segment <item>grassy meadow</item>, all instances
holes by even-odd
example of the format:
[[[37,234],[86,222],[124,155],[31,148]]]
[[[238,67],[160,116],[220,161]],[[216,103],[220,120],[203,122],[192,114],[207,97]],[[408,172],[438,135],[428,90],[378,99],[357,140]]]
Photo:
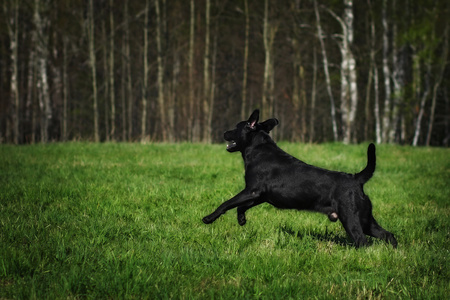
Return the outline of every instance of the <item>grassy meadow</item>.
[[[450,149],[404,147],[385,145],[377,146],[377,168],[373,178],[365,185],[365,190],[372,200],[375,217],[380,224],[395,235],[399,243],[398,250],[376,239],[370,239],[372,246],[356,250],[339,222],[331,223],[325,215],[304,211],[277,210],[266,203],[247,211],[247,225],[238,226],[235,210],[230,211],[211,225],[202,224],[201,219],[243,188],[243,163],[240,155],[226,153],[224,145],[174,144],[66,143],[58,144],[18,146],[0,145],[0,299],[68,299],[76,298],[99,299],[105,298],[138,299],[444,299],[450,296]],[[311,145],[280,143],[280,147],[302,160],[320,167],[353,173],[365,167],[367,144],[350,146],[339,144]]]

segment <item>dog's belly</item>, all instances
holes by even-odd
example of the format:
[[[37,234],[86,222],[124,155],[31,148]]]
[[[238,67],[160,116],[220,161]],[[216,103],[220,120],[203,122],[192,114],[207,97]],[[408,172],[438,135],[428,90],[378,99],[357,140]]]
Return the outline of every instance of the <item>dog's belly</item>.
[[[319,195],[303,194],[298,194],[293,197],[285,197],[285,195],[272,193],[266,197],[266,201],[272,205],[277,208],[284,209],[310,210],[317,210],[318,207],[327,207],[331,205],[331,199],[327,198],[324,198]]]
[[[331,188],[328,186],[311,183],[307,184],[284,185],[279,187],[273,187],[264,195],[264,200],[276,207],[282,209],[312,210],[320,210],[321,207],[330,207],[332,201]]]

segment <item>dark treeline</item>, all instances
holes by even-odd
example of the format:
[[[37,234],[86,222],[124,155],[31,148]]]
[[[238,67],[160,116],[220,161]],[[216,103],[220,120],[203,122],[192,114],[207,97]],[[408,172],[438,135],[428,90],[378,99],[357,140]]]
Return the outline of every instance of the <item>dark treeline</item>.
[[[140,1],[90,0],[55,1],[47,0],[2,0],[0,15],[0,143],[28,143],[75,140],[106,141],[176,141],[213,142],[222,141],[222,132],[249,115],[253,108],[261,108],[264,119],[275,115],[281,122],[274,132],[276,139],[306,142],[342,141],[346,143],[368,142],[447,146],[450,138],[449,63],[449,1],[401,0],[332,0],[144,0]]]

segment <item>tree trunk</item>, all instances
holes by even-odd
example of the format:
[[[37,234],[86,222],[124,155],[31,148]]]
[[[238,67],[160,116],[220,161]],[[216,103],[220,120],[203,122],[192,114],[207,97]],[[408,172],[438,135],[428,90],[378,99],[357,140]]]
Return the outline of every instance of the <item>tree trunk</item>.
[[[33,19],[36,28],[35,32],[37,35],[36,39],[37,43],[37,60],[38,80],[39,104],[41,111],[41,142],[46,143],[49,139],[48,134],[51,118],[52,120],[52,109],[51,105],[49,87],[47,70],[48,60],[48,33],[46,32],[49,26],[49,19],[43,20],[41,18],[41,9],[44,10],[48,8],[48,3],[35,0],[34,15]]]
[[[160,123],[161,127],[162,139],[165,143],[166,141],[172,142],[172,130],[169,126],[167,120],[166,111],[166,107],[164,101],[164,68],[162,54],[162,29],[161,14],[159,0],[155,0],[156,24],[156,33],[157,55],[157,60],[158,70],[157,75],[158,101],[160,117],[161,122]]]
[[[293,65],[294,69],[293,84],[293,91],[292,100],[294,108],[294,112],[295,122],[292,139],[297,140],[304,142],[306,138],[306,113],[307,107],[305,81],[304,68],[302,62],[302,55],[300,51],[299,42],[296,37],[298,34],[294,34],[297,35],[294,37],[292,39],[294,55],[294,60]],[[300,120],[300,124],[296,123]]]
[[[208,120],[210,112],[209,110],[210,108],[210,84],[211,86],[210,77],[210,24],[210,0],[206,0],[205,27],[205,41],[204,64],[204,68],[203,72],[204,76],[203,91],[203,141],[207,143],[211,142],[211,128],[209,123],[208,125]]]
[[[334,98],[332,92],[331,86],[331,82],[328,67],[328,62],[326,50],[323,38],[322,30],[320,20],[320,16],[317,3],[317,0],[314,0],[315,13],[316,17],[316,24],[318,33],[318,37],[321,45],[323,60],[324,70],[326,81],[327,87],[327,91],[330,99],[331,109],[331,113],[333,133],[334,141],[338,141],[338,135],[336,119],[336,112]]]
[[[315,113],[316,101],[316,97],[317,91],[316,93],[317,79],[317,58],[316,49],[314,46],[313,51],[313,78],[311,96],[311,104],[310,119],[310,123],[309,128],[310,126],[309,144],[313,142],[315,137],[315,127],[314,129],[315,123]]]
[[[126,97],[127,101],[123,103],[122,117],[123,119],[123,140],[131,141],[133,132],[133,85],[131,69],[131,60],[130,41],[129,18],[129,4],[128,0],[126,0],[124,6],[125,4],[125,9],[124,13],[125,17],[125,47],[126,69]]]
[[[60,65],[55,63],[55,62],[59,61],[59,57],[61,56],[59,45],[59,35],[53,30],[53,37],[52,50],[53,56],[50,60],[50,67],[52,78],[52,101],[56,108],[60,121],[62,118],[60,107],[63,101],[62,80],[63,74],[62,76],[62,71]],[[61,122],[59,128],[59,133],[63,132],[62,131]],[[58,13],[56,10],[55,14]]]
[[[427,100],[430,88],[431,65],[431,64],[432,63],[428,62],[427,63],[427,72],[425,76],[425,89],[424,91],[421,99],[419,113],[416,122],[415,131],[412,144],[413,146],[417,146],[419,141],[419,137],[421,132],[421,124],[425,109],[425,105]]]
[[[382,139],[384,143],[388,142],[391,114],[391,90],[390,77],[391,75],[389,65],[389,37],[388,39],[389,30],[387,16],[387,0],[383,0],[382,13],[383,39],[383,60],[382,58],[383,68],[384,81],[385,95],[383,117]]]
[[[18,53],[19,13],[19,0],[15,0],[10,2],[11,7],[7,8],[7,4],[6,0],[3,4],[5,15],[9,17],[6,21],[7,26],[10,40],[10,47],[11,55],[10,53],[11,63],[11,78],[10,82],[11,102],[11,109],[12,113],[11,115],[13,126],[13,141],[15,144],[19,144],[20,140],[19,124],[20,120],[19,114],[20,108],[20,103],[18,77]]]
[[[125,33],[122,39],[122,53],[123,53],[121,61],[121,105],[122,109],[121,109],[122,131],[122,141],[126,141],[127,139],[127,122],[126,118],[127,114],[127,100],[126,102],[127,94],[127,65],[126,48],[127,50],[126,43],[126,35]],[[125,1],[125,6],[127,2],[128,1]]]
[[[67,51],[68,43],[68,37],[64,35],[63,40],[63,75],[62,73],[63,79],[63,102],[62,125],[62,139],[64,142],[68,140],[68,133],[67,129],[68,119],[68,100],[69,96],[68,75],[67,67],[68,63],[68,55]]]
[[[247,98],[248,64],[249,41],[250,22],[248,7],[248,0],[244,1],[245,23],[245,38],[244,55],[243,70],[242,93],[241,115],[241,119],[246,119],[248,113],[247,110]]]
[[[442,56],[440,62],[441,67],[439,72],[439,76],[434,85],[433,89],[432,102],[428,130],[426,140],[426,146],[430,145],[433,126],[434,121],[435,117],[436,104],[437,100],[437,92],[440,85],[443,79],[444,74],[448,59],[449,37],[448,38],[449,32],[448,34],[449,28],[449,23],[447,20],[444,35],[443,47],[442,52]]]
[[[341,73],[341,112],[342,122],[343,142],[349,144],[352,140],[358,100],[357,87],[356,62],[353,54],[351,50],[354,35],[353,30],[353,0],[344,0],[345,7],[343,20],[332,11],[328,10],[337,21],[341,24],[342,30],[342,40],[339,44],[342,57],[340,73]]]
[[[210,93],[209,97],[210,101],[210,105],[208,117],[207,122],[209,129],[208,128],[209,134],[209,140],[211,143],[212,139],[212,135],[213,115],[214,111],[215,95],[216,86],[215,82],[216,72],[217,51],[218,29],[218,22],[215,23],[214,35],[213,50],[212,57],[211,76]]]
[[[106,32],[106,20],[102,18],[102,38],[103,62],[104,82],[104,86],[103,90],[104,90],[103,96],[104,100],[104,110],[105,116],[104,114],[105,121],[104,119],[105,133],[105,140],[110,142],[111,137],[109,128],[109,108],[108,104],[109,90],[109,76],[108,55],[108,50],[109,46],[107,41]]]
[[[392,104],[391,118],[389,131],[388,135],[389,139],[389,143],[402,142],[402,135],[398,138],[396,133],[400,132],[399,127],[401,123],[401,113],[400,106],[402,105],[404,94],[404,69],[405,53],[404,49],[399,48],[398,43],[398,31],[397,22],[394,19],[392,29],[392,38],[393,42],[392,51],[393,68],[392,79],[393,83]],[[392,1],[392,11],[395,12],[396,6],[396,1]]]
[[[264,13],[263,35],[263,39],[265,54],[264,77],[263,82],[262,105],[262,114],[264,119],[271,117],[274,113],[274,73],[273,48],[273,44],[278,28],[278,26],[269,21],[269,0],[265,0]]]
[[[89,0],[88,15],[88,32],[89,54],[89,59],[91,67],[92,77],[92,90],[94,118],[94,138],[95,142],[100,142],[99,127],[99,121],[98,100],[96,70],[95,42],[95,34],[94,19],[93,4],[93,0]]]
[[[382,142],[381,125],[380,115],[379,98],[379,83],[378,68],[376,62],[376,31],[374,15],[372,5],[370,0],[368,0],[368,3],[370,11],[370,38],[371,42],[370,55],[370,64],[373,76],[374,92],[374,107],[375,129],[376,143],[379,144]],[[368,84],[368,89],[372,89],[371,88]],[[366,139],[369,137],[367,135]]]
[[[188,137],[189,141],[194,141],[194,135],[195,113],[195,102],[194,71],[194,62],[195,30],[195,0],[190,0],[190,23],[189,46],[188,71],[189,83],[189,97],[187,121]]]
[[[379,81],[378,68],[376,63],[373,64],[374,90],[374,107],[375,123],[376,139],[376,143],[378,144],[382,143],[382,138],[381,121],[380,116],[379,95]]]
[[[36,34],[33,29],[31,36],[31,44],[29,56],[28,70],[27,79],[27,89],[26,112],[25,119],[30,120],[31,118],[31,134],[30,143],[36,143],[37,121],[37,115],[36,90],[35,86],[36,80],[36,53],[35,46],[37,42],[36,40]]]
[[[116,108],[115,101],[115,82],[114,78],[115,72],[115,45],[114,41],[115,37],[114,18],[113,10],[114,5],[113,0],[110,0],[110,40],[109,73],[109,81],[110,97],[111,119],[111,127],[110,132],[111,140],[115,140],[115,132],[116,128],[115,123]]]
[[[143,61],[143,72],[142,95],[142,106],[141,129],[141,142],[145,142],[148,140],[146,124],[147,124],[147,106],[148,84],[148,74],[149,70],[148,59],[148,26],[149,26],[148,22],[149,18],[148,19],[149,7],[149,0],[146,0],[145,11],[144,28],[143,33],[144,31],[144,38]]]

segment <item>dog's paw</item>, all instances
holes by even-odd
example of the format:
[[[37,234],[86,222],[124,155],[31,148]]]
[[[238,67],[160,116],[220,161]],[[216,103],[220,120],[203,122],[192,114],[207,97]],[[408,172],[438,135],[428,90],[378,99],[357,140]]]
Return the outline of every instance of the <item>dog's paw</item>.
[[[328,214],[328,217],[330,221],[335,222],[338,220],[338,216],[336,212],[331,212],[333,213]]]
[[[246,220],[245,215],[243,216],[238,216],[238,222],[240,226],[242,226],[246,224]]]
[[[214,222],[215,219],[209,216],[207,216],[203,218],[202,221],[206,224],[212,224],[210,223]]]

